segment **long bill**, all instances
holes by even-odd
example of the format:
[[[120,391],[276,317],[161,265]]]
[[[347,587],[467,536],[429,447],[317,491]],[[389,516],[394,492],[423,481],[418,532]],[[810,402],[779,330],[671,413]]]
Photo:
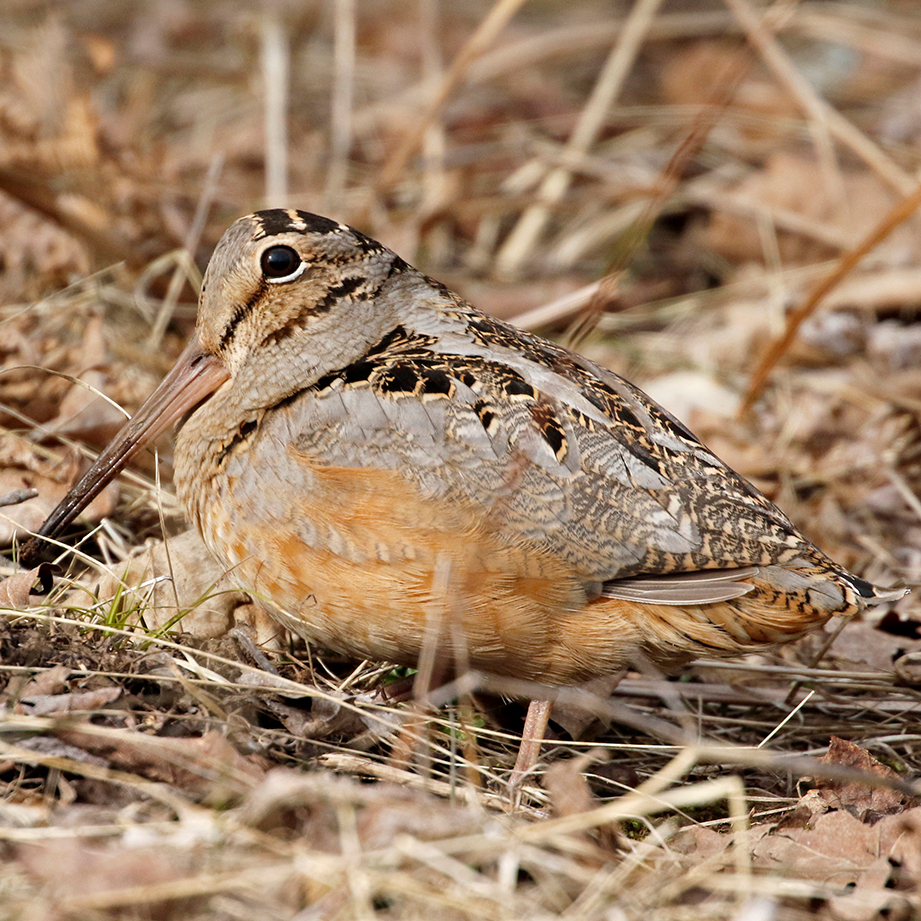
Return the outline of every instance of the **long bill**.
[[[46,538],[55,539],[124,467],[137,452],[170,428],[181,416],[215,391],[229,376],[227,369],[218,359],[201,348],[194,334],[189,343],[171,370],[154,392],[103,451],[86,473],[57,506],[32,538],[23,545],[19,556],[21,565],[27,569],[41,560]]]

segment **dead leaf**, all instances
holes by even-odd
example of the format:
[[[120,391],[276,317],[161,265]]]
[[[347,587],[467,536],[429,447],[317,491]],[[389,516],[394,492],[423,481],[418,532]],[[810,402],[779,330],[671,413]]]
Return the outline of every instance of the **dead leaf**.
[[[839,659],[888,675],[893,673],[895,662],[904,656],[921,653],[921,640],[905,635],[898,635],[868,621],[852,621],[841,633],[835,641],[831,651]]]
[[[921,888],[921,809],[912,809],[900,816],[896,825],[898,835],[889,855],[889,862],[892,868],[892,887],[897,890],[918,892]]]
[[[118,407],[100,395],[105,391],[110,375],[111,359],[103,331],[103,315],[93,313],[87,320],[80,345],[69,352],[69,364],[73,366],[78,382],[73,383],[58,404],[55,417],[45,422],[42,428],[43,440],[56,436],[63,436],[92,445],[105,446],[124,424],[126,416]]]
[[[35,675],[21,690],[20,699],[40,695],[59,694],[64,688],[72,670],[65,665],[55,665],[50,668],[44,669]]]
[[[862,822],[847,811],[835,810],[814,817],[809,825],[780,831],[765,826],[752,832],[761,836],[753,845],[753,866],[783,873],[793,872],[797,878],[816,880],[824,886],[841,890],[842,894],[833,896],[829,901],[832,917],[846,921],[870,921],[882,917],[913,917],[911,897],[916,897],[918,873],[921,868],[921,810],[915,808],[901,814],[886,816],[874,825]]]
[[[543,786],[549,793],[554,817],[565,817],[587,812],[592,809],[595,804],[587,783],[583,774],[584,766],[581,759],[577,758],[555,762],[548,766],[543,779]]]
[[[8,432],[0,434],[0,496],[18,490],[38,490],[37,496],[18,505],[5,508],[0,519],[0,546],[8,546],[17,538],[33,533],[37,530],[78,479],[84,464],[75,452],[67,451],[57,460],[48,460],[31,440]],[[116,481],[106,487],[81,515],[82,520],[96,522],[113,513],[117,502],[119,488]]]
[[[36,716],[44,716],[73,711],[92,711],[100,709],[122,696],[122,688],[115,686],[111,686],[87,691],[62,694],[31,695],[22,697],[15,708],[15,712]]]
[[[546,770],[543,780],[543,785],[549,794],[554,817],[567,817],[590,812],[597,804],[591,792],[585,771],[593,761],[598,760],[599,751],[591,751],[580,756],[551,764]],[[610,824],[593,828],[591,832],[577,833],[581,837],[594,840],[606,850],[614,851],[619,849],[617,840],[618,832],[616,826]]]
[[[0,609],[22,610],[28,608],[36,597],[47,594],[51,587],[53,577],[59,569],[55,565],[43,563],[36,568],[15,574],[0,582]]]
[[[242,756],[218,731],[209,731],[199,738],[166,739],[133,732],[99,735],[78,730],[61,730],[57,733],[60,738],[108,761],[113,767],[180,788],[212,801],[225,799],[239,790],[248,788],[263,778],[264,772],[255,760]]]
[[[669,840],[669,847],[680,854],[693,857],[696,865],[727,851],[727,837],[711,828],[695,825],[690,825],[677,832],[675,836]]]
[[[292,736],[303,739],[320,740],[338,737],[349,739],[349,747],[362,746],[366,730],[379,730],[370,735],[365,748],[369,748],[382,737],[379,721],[371,722],[359,707],[344,705],[356,699],[352,696],[343,694],[341,701],[331,696],[312,698],[309,712],[271,697],[261,702],[283,725]]]
[[[73,277],[86,275],[90,268],[90,261],[85,250],[72,234],[60,227],[53,221],[0,190],[0,224],[4,229],[0,245],[0,255],[4,268],[0,282],[0,294],[6,298],[20,297],[24,294],[37,295],[57,286],[65,285]]]
[[[816,789],[832,809],[845,809],[860,819],[872,822],[884,815],[903,811],[915,803],[905,794],[887,787],[874,787],[859,781],[841,781],[821,780],[816,783]],[[821,763],[847,766],[883,778],[900,779],[898,774],[872,756],[865,748],[832,735],[828,752],[820,759]]]
[[[592,727],[601,725],[597,715],[589,711],[584,707],[568,706],[555,701],[552,709],[551,720],[564,729],[573,739],[582,740],[586,738],[587,731]],[[594,679],[583,686],[585,690],[596,695],[601,700],[605,700],[610,697],[626,673],[626,668],[613,675],[609,675]]]
[[[774,220],[777,231],[777,242],[783,263],[806,263],[828,258],[882,219],[895,202],[895,195],[877,175],[866,171],[841,168],[840,175],[845,196],[839,197],[824,168],[812,154],[779,150],[768,156],[764,168],[750,172],[744,179],[713,194],[712,199],[735,203],[735,208],[714,209],[703,241],[704,245],[734,261],[762,261],[765,255],[764,244],[755,215],[760,213]],[[911,246],[911,231],[900,227],[876,250],[875,259]]]
[[[749,61],[746,50],[724,41],[700,41],[678,49],[663,59],[659,78],[664,98],[677,105],[699,105],[701,101],[710,98],[715,81],[719,76],[747,66]],[[747,110],[761,117],[740,122],[737,128],[745,131],[749,141],[773,140],[782,135],[782,130],[776,126],[784,119],[793,117],[798,114],[788,94],[773,80],[766,79],[753,68],[749,68],[746,78],[738,89],[733,108]]]
[[[879,854],[879,830],[862,822],[846,811],[836,810],[817,817],[815,822],[803,828],[764,835],[753,847],[753,866],[787,873],[794,866],[798,877],[822,880],[827,885],[841,887],[854,884],[862,872],[876,860]]]
[[[90,764],[100,767],[108,767],[105,759],[91,754],[79,747],[52,736],[37,735],[22,740],[17,744],[17,748],[40,755],[45,759],[52,758],[65,759],[80,764]]]
[[[319,790],[316,779],[285,768],[276,767],[266,773],[261,782],[248,791],[240,805],[234,809],[234,818],[243,825],[269,832],[276,827],[297,828],[301,820],[310,820],[314,846],[336,848],[336,836],[326,832],[335,826],[334,812],[329,797]]]
[[[831,897],[829,907],[835,921],[875,921],[880,918],[898,917],[903,911],[912,909],[903,896],[894,893],[889,886],[892,868],[887,857],[880,857],[871,864],[859,878],[851,889],[844,894]]]
[[[410,836],[422,840],[434,840],[475,833],[480,823],[479,810],[444,801],[428,794],[401,786],[382,783],[375,786],[357,817],[357,826],[359,838],[365,848],[384,848],[390,846],[400,835]]]
[[[81,897],[93,899],[104,893],[147,886],[154,887],[181,879],[194,871],[188,856],[163,847],[125,848],[118,842],[101,846],[79,839],[52,840],[36,844],[18,847],[18,856],[29,874],[41,885],[42,889],[62,905],[73,899],[78,905]],[[195,903],[191,898],[169,902],[169,911],[165,911],[166,905],[145,899],[143,904],[145,917],[154,918],[180,917]],[[54,910],[45,917],[88,917],[85,911],[60,913]]]

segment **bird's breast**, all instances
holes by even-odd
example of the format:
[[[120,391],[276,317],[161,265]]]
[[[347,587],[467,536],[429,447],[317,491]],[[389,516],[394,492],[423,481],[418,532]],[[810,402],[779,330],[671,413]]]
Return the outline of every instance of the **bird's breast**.
[[[309,639],[349,655],[415,665],[426,642],[436,643],[438,655],[451,663],[459,659],[488,672],[547,679],[555,675],[561,626],[588,603],[583,583],[565,562],[523,541],[513,542],[498,533],[479,507],[423,495],[415,484],[395,470],[335,465],[304,451],[286,419],[264,417],[254,426],[245,420],[219,433],[191,417],[177,440],[175,478],[180,499],[213,553],[230,568],[238,584],[268,606],[284,625]]]

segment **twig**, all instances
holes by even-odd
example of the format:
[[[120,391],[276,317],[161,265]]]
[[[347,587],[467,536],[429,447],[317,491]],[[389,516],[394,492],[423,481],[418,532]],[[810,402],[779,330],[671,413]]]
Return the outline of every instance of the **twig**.
[[[842,255],[833,271],[818,281],[810,290],[801,305],[790,313],[784,333],[772,344],[752,375],[750,384],[738,414],[740,419],[750,410],[762,393],[770,373],[789,348],[803,322],[815,311],[825,295],[840,283],[859,263],[863,257],[880,243],[897,227],[914,214],[921,204],[921,183],[909,196],[898,202],[858,245]]]
[[[889,185],[900,194],[905,195],[914,187],[914,179],[903,170],[876,145],[819,95],[798,70],[780,46],[770,28],[758,15],[747,0],[725,0],[754,47],[758,49],[765,63],[778,79],[790,92],[813,122],[824,127],[831,135],[865,162]]]
[[[445,130],[441,120],[434,120],[425,131],[422,143],[423,163],[421,215],[422,219],[443,204],[446,189],[444,163],[446,144]],[[439,6],[437,0],[419,0],[420,33],[422,37],[422,74],[425,81],[437,82],[443,74],[443,63],[440,51]]]
[[[609,110],[620,91],[658,8],[662,0],[637,0],[607,59],[590,97],[564,150],[564,157],[576,157],[585,153],[596,140]],[[513,276],[528,257],[550,216],[552,206],[564,196],[572,180],[572,174],[568,168],[560,166],[552,170],[543,181],[537,196],[538,201],[525,211],[503,245],[496,259],[496,268],[501,275]]]
[[[594,282],[571,293],[542,306],[527,311],[511,318],[511,322],[523,329],[532,330],[550,325],[558,321],[568,319],[588,305],[600,290],[601,282]]]
[[[750,56],[745,55],[732,59],[725,71],[716,78],[710,96],[680,143],[656,179],[651,196],[648,200],[641,216],[636,219],[628,233],[622,238],[618,254],[608,267],[588,308],[569,331],[568,338],[571,347],[576,349],[597,325],[607,305],[613,299],[616,286],[627,265],[644,244],[655,221],[673,192],[686,167],[701,151],[711,130],[735,97],[738,88],[749,71],[751,63]]]
[[[403,172],[405,165],[418,148],[428,127],[437,115],[457,84],[464,75],[471,62],[487,48],[526,0],[497,0],[492,9],[460,51],[442,81],[438,91],[416,120],[414,125],[407,130],[402,143],[384,166],[377,183],[377,191],[387,191],[396,184]]]
[[[326,208],[333,213],[341,206],[341,199],[347,183],[348,171],[348,158],[352,143],[352,115],[354,96],[356,51],[355,0],[334,0],[334,53],[330,129],[330,155],[325,192]]]
[[[803,699],[798,702],[794,708],[787,713],[784,717],[758,745],[757,748],[764,748],[770,741],[793,717],[797,713],[801,710],[815,693],[815,691],[811,689]]]
[[[224,165],[224,154],[218,153],[211,160],[191,225],[184,241],[183,248],[190,260],[193,258],[203,232],[208,213],[215,197],[220,174]],[[161,342],[167,326],[175,308],[182,286],[189,274],[185,269],[189,262],[181,258],[174,269],[164,298],[158,310],[147,339],[147,347],[154,350]],[[197,281],[197,269],[192,271]]]
[[[17,505],[37,497],[39,493],[37,489],[31,488],[17,489],[0,496],[0,507]]]
[[[265,106],[265,152],[266,178],[265,197],[267,207],[282,207],[286,206],[288,174],[287,151],[287,114],[289,91],[290,54],[287,38],[278,16],[273,13],[265,13],[262,18],[262,66]]]

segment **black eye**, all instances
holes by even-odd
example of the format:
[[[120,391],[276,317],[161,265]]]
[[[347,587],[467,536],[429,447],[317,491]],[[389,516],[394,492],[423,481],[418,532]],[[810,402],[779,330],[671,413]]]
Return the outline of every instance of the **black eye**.
[[[280,245],[270,247],[263,252],[260,262],[262,271],[266,279],[272,281],[288,280],[298,275],[303,263],[298,253],[291,247]]]

